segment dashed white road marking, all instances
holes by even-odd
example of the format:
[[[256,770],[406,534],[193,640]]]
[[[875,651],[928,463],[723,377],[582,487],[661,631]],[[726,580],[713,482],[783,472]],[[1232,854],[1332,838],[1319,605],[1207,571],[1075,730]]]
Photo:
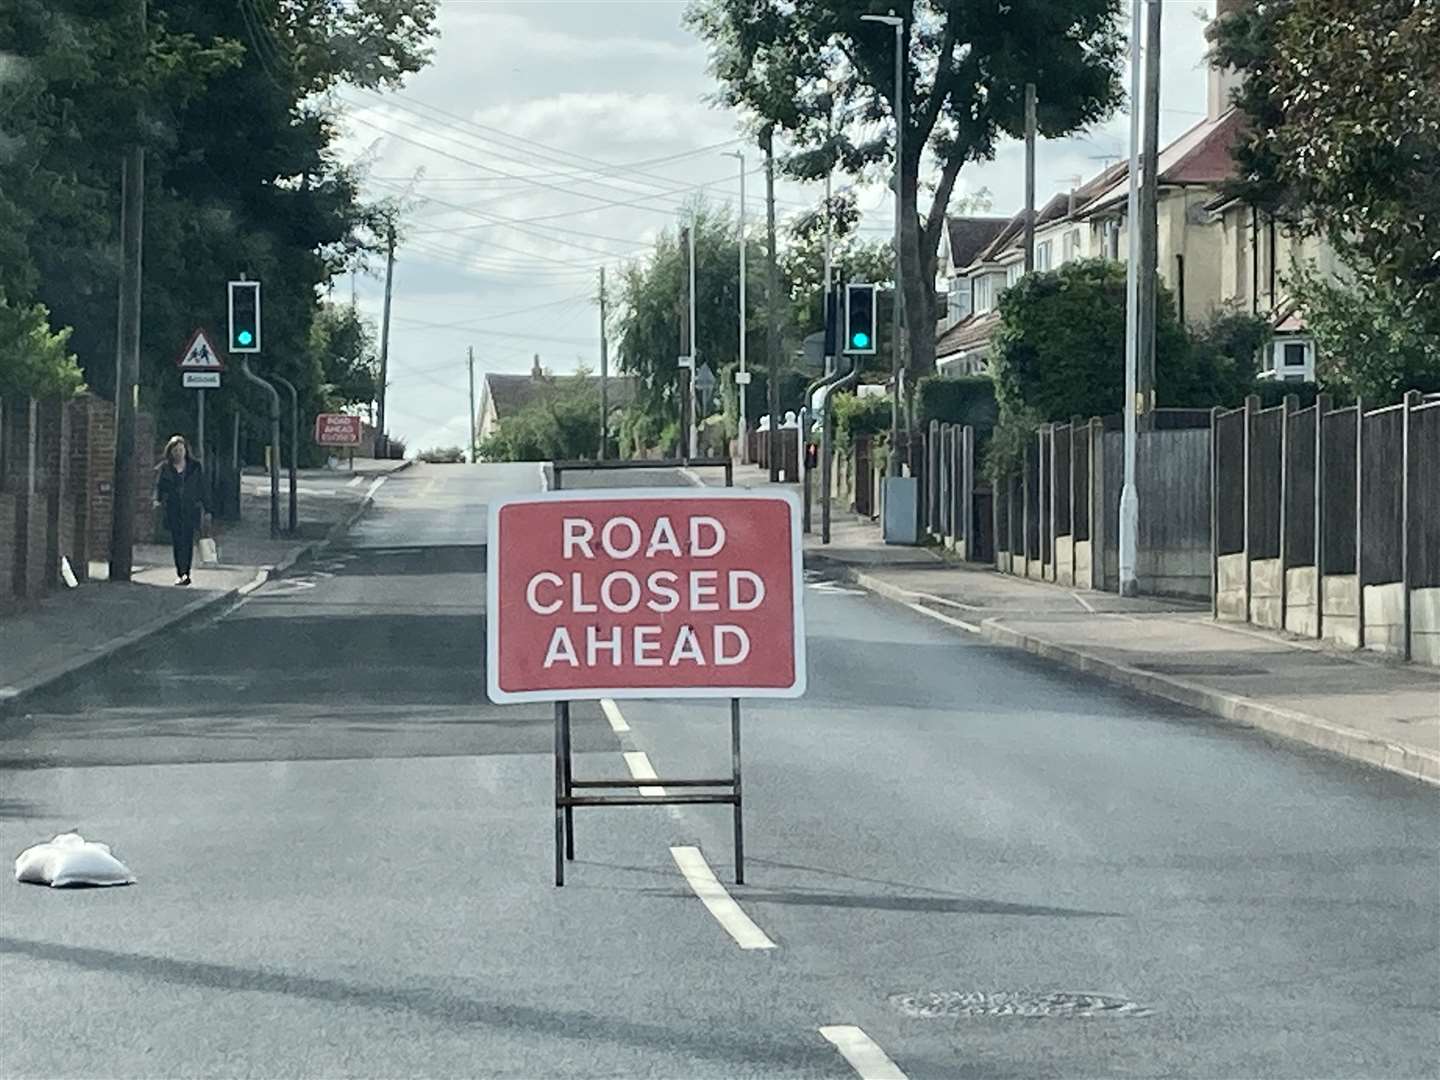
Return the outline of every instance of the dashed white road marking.
[[[387,480],[389,476],[382,476],[374,480],[367,490],[365,497],[368,499],[373,498],[377,491]]]
[[[859,1026],[847,1025],[832,1025],[819,1028],[820,1034],[837,1048],[862,1080],[907,1080],[906,1076],[874,1041]]]
[[[359,485],[363,480],[363,476],[357,475],[347,482],[346,487],[354,487]]]
[[[744,912],[716,877],[699,849],[692,846],[672,846],[670,850],[678,867],[697,896],[720,924],[742,949],[773,949],[777,946]]]
[[[658,777],[645,752],[641,751],[625,751],[623,755],[632,777],[638,780],[654,780]],[[639,792],[642,797],[650,798],[665,797],[667,793],[663,786],[652,785],[638,787]]]
[[[630,728],[616,702],[612,699],[600,699],[600,706],[613,731],[618,734],[628,732]]]

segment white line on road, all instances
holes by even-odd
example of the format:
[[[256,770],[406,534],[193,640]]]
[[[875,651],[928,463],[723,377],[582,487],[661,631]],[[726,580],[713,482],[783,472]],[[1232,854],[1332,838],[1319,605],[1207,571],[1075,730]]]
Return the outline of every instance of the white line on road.
[[[1083,597],[1077,592],[1072,592],[1072,596],[1080,606],[1090,613],[1096,613],[1096,609]]]
[[[742,949],[771,949],[776,947],[774,942],[749,918],[718,880],[699,849],[692,846],[672,846],[670,850],[678,867],[697,896],[720,924]]]
[[[654,780],[658,777],[645,752],[641,751],[625,751],[623,755],[632,777],[638,780]],[[663,786],[650,785],[639,787],[639,792],[642,797],[651,798],[664,797],[667,793]]]
[[[981,627],[975,624],[937,612],[923,605],[901,600],[903,605],[916,612],[941,622],[964,630],[977,635],[981,633]]]
[[[599,704],[614,733],[622,733],[629,732],[630,728],[616,702],[611,699],[601,699]]]
[[[354,487],[359,485],[363,481],[364,477],[358,475],[349,480],[345,487]]]
[[[906,1076],[885,1053],[861,1028],[851,1025],[833,1025],[819,1028],[820,1034],[837,1048],[862,1080],[906,1080]]]
[[[387,480],[389,476],[381,476],[372,482],[366,493],[365,498],[369,499],[373,498],[377,491]]]

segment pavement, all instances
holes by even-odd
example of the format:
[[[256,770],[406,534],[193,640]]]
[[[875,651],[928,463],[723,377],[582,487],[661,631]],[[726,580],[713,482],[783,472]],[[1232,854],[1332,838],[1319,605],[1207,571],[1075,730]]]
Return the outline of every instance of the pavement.
[[[484,508],[497,494],[540,488],[534,466],[418,466],[390,479],[350,533],[219,613],[32,702],[28,715],[0,721],[0,847],[11,852],[70,827],[111,844],[140,879],[132,888],[65,892],[0,882],[0,1075],[7,1077],[866,1077],[1433,1077],[1440,1054],[1440,851],[1435,790],[1397,775],[1270,741],[1249,730],[1198,722],[1194,711],[989,642],[818,571],[807,574],[808,696],[744,706],[747,885],[733,885],[729,807],[599,808],[576,811],[577,857],[563,890],[551,885],[552,716],[549,705],[492,706],[484,697]],[[729,770],[726,704],[692,700],[573,706],[577,776],[708,775]],[[724,890],[703,900],[676,860],[703,860]],[[735,920],[750,922],[772,947],[741,948]]]
[[[407,462],[365,461],[353,471],[301,470],[297,477],[297,531],[275,540],[269,536],[269,491],[267,478],[246,474],[242,488],[242,512],[240,521],[214,523],[220,564],[207,568],[196,557],[190,588],[176,588],[172,552],[167,544],[136,544],[130,582],[108,583],[108,563],[92,563],[89,581],[74,589],[53,590],[30,610],[0,620],[0,716],[23,709],[29,697],[79,675],[94,665],[104,663],[158,634],[229,603],[279,570],[312,553],[338,528],[350,524],[366,506],[372,484],[406,466]],[[281,477],[281,527],[287,514],[288,483]]]

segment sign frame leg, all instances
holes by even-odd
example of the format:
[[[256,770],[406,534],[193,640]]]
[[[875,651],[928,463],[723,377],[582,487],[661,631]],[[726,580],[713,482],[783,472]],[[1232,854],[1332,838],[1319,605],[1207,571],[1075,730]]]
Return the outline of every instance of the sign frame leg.
[[[563,760],[563,752],[562,715],[563,703],[557,701],[554,706],[554,724],[555,810],[554,832],[555,882],[556,887],[564,887],[565,814],[564,797],[565,784]]]
[[[736,884],[744,884],[743,802],[742,795],[741,732],[741,705],[739,697],[730,700],[731,724],[732,776],[734,802],[733,803],[733,819],[735,874]]]
[[[570,702],[562,702],[561,706],[563,753],[563,785],[566,802],[564,811],[565,823],[565,857],[567,861],[573,861],[575,856],[574,849],[573,806],[570,801],[573,796],[573,767],[570,706]]]

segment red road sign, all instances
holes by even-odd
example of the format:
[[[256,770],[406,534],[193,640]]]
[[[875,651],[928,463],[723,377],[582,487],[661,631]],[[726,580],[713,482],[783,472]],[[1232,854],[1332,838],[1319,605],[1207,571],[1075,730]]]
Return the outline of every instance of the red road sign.
[[[314,439],[316,444],[324,446],[360,446],[362,441],[362,423],[360,417],[338,414],[320,414],[316,416]]]
[[[793,493],[722,489],[672,491],[555,492],[508,497],[491,504],[488,539],[487,612],[487,677],[489,697],[497,703],[604,698],[725,697],[798,697],[805,689],[799,501]]]

